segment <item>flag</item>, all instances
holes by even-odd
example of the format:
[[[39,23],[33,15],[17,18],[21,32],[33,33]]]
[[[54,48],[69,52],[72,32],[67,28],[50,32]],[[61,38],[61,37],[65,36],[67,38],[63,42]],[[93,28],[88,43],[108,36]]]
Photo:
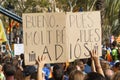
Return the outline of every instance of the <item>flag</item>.
[[[4,28],[1,20],[0,21],[0,43],[7,41],[7,40]]]

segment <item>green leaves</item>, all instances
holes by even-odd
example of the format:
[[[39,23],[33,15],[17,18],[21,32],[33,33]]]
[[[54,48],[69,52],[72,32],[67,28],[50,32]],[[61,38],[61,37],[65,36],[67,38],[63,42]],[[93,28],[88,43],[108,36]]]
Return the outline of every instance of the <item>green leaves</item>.
[[[105,14],[105,23],[104,27],[109,26],[110,28],[110,33],[108,34],[118,36],[120,34],[120,30],[119,32],[120,28],[120,27],[119,23],[120,25],[118,17],[119,13],[120,5],[120,0],[106,0]]]

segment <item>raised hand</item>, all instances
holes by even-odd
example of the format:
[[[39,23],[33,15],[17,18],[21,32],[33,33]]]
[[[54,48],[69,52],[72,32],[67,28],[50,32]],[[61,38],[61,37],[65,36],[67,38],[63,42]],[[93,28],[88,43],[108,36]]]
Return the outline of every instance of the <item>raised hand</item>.
[[[38,56],[38,59],[36,61],[38,65],[38,68],[43,68],[45,63],[45,58],[47,57],[42,56]]]
[[[37,80],[43,80],[44,78],[42,74],[42,68],[44,67],[45,61],[45,57],[43,56],[38,56],[38,59],[36,61],[38,65],[38,73]]]

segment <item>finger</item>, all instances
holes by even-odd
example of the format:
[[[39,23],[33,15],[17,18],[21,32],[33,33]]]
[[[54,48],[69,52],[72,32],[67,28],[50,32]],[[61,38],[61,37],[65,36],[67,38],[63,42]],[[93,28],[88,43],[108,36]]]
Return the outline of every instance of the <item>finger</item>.
[[[41,60],[41,56],[38,56],[38,62],[42,61]]]
[[[96,54],[96,50],[94,48],[94,57]]]
[[[95,50],[95,55],[96,53],[96,48]]]
[[[34,60],[36,61],[36,64],[38,64],[38,59]]]
[[[46,58],[47,57],[42,55],[41,57],[41,61],[44,61]]]
[[[39,57],[38,55],[38,58],[36,60],[36,64],[38,64],[40,62]]]
[[[92,57],[92,53],[93,52],[89,51],[90,56]]]
[[[45,56],[43,60],[47,59],[46,58],[46,56]]]
[[[94,50],[92,50],[92,58],[94,55]]]
[[[95,51],[95,55],[98,56],[98,54],[96,50]]]
[[[40,59],[42,62],[43,56],[43,54]]]

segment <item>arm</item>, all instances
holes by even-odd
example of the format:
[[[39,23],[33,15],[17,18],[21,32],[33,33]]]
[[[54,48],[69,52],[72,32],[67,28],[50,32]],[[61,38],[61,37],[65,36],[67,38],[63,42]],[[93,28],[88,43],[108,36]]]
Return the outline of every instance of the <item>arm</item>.
[[[93,58],[91,58],[92,63],[91,64],[91,68],[93,72],[96,72],[95,64]]]
[[[92,56],[92,52],[87,48],[87,50],[88,50],[91,57],[91,69],[93,72],[97,72],[96,71],[94,60]]]
[[[43,55],[41,58],[39,55],[38,60],[36,60],[38,64],[38,71],[37,80],[43,80],[42,71],[42,67],[43,69],[45,62],[44,64],[45,57],[43,60]]]
[[[102,69],[99,58],[98,53],[97,54],[95,50],[93,50],[91,54],[92,57],[94,61],[95,65],[96,71],[104,76],[103,70]]]

